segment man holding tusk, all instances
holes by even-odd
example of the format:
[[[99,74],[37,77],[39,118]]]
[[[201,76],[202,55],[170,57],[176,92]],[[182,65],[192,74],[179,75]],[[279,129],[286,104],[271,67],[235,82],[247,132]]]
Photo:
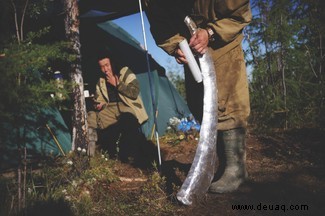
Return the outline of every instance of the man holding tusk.
[[[151,32],[158,46],[164,50],[170,55],[175,56],[177,63],[184,64],[185,72],[185,82],[187,97],[187,102],[191,111],[197,120],[201,121],[203,114],[203,85],[195,81],[187,66],[187,60],[178,45],[185,37],[189,42],[189,44],[194,54],[200,55],[209,50],[213,59],[216,73],[218,90],[218,127],[217,151],[219,162],[219,167],[215,176],[215,180],[210,186],[209,191],[213,193],[223,193],[235,191],[245,180],[248,176],[246,169],[245,137],[248,117],[250,113],[249,95],[245,61],[241,44],[243,39],[242,31],[251,21],[252,16],[249,1],[247,0],[231,0],[227,1],[219,0],[144,0],[145,4],[145,9],[150,25]],[[184,22],[184,18],[189,15],[199,28],[192,37]]]

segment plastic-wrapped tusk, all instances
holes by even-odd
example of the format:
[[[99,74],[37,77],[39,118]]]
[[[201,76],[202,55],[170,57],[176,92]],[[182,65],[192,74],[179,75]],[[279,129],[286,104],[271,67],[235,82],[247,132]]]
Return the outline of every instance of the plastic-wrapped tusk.
[[[180,190],[177,194],[177,199],[181,202],[186,205],[192,204],[194,198],[202,197],[207,191],[214,176],[216,156],[217,127],[218,118],[217,115],[217,87],[215,71],[213,62],[209,52],[206,52],[200,59],[200,63],[202,70],[204,92],[203,119],[200,131],[200,138],[194,159],[189,172]]]
[[[213,60],[208,50],[204,55],[199,58],[199,61],[201,68],[203,80],[204,94],[203,103],[203,118],[200,133],[200,138],[194,159],[189,172],[180,190],[177,194],[177,199],[185,205],[192,205],[194,198],[200,198],[206,193],[214,176],[216,156],[217,129],[218,115],[218,111],[217,100],[218,102],[216,76]],[[190,17],[186,17],[184,21],[192,34],[196,32],[196,26]]]
[[[192,51],[191,51],[188,43],[186,39],[185,39],[179,43],[179,46],[182,51],[183,52],[185,56],[187,61],[188,61],[188,65],[191,71],[194,78],[198,83],[202,82],[202,76],[201,71],[193,55]]]

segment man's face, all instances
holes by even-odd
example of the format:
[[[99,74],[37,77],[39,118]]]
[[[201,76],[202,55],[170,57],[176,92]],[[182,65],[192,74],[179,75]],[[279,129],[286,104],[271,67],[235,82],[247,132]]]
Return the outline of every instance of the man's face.
[[[99,63],[98,61],[101,71],[108,77],[113,75],[113,74],[111,62],[109,58],[106,58],[99,60]]]

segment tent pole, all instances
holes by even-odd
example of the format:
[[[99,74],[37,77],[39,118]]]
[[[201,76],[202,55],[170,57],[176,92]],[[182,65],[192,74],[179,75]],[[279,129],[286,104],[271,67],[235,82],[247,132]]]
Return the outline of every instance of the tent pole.
[[[59,149],[62,155],[65,156],[66,156],[59,142],[54,134],[48,124],[46,124],[46,127],[49,131],[52,136],[52,137],[55,142],[55,143]]]
[[[139,9],[141,18],[142,28],[143,38],[144,42],[144,46],[146,54],[147,65],[148,69],[148,73],[150,85],[150,89],[154,114],[154,124],[156,133],[156,140],[158,152],[159,166],[161,166],[161,158],[160,149],[159,138],[157,120],[156,114],[158,110],[156,104],[153,92],[152,83],[151,71],[150,67],[149,56],[147,46],[146,36],[145,31],[142,9],[142,5],[141,0],[139,0]]]

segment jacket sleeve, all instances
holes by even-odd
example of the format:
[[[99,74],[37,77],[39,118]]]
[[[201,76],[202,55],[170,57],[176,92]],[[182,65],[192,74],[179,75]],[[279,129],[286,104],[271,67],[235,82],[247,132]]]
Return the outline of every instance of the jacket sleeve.
[[[217,18],[211,22],[206,24],[214,30],[216,39],[224,43],[228,43],[234,40],[251,21],[252,17],[250,6],[248,0],[231,0],[227,1],[216,1],[215,8],[215,13]]]
[[[127,69],[124,75],[119,79],[119,83],[117,87],[119,93],[133,100],[137,99],[138,95],[139,97],[140,90],[139,83],[134,73],[129,69]]]
[[[187,29],[182,29],[183,19],[181,18],[182,14],[175,12],[175,8],[179,9],[178,5],[174,5],[179,1],[169,0],[145,0],[145,11],[149,21],[150,25],[150,30],[153,37],[157,45],[170,55],[173,55],[178,45],[185,37],[183,33]]]
[[[101,103],[107,103],[107,99],[106,101],[105,98],[103,95],[102,90],[100,86],[100,79],[96,85],[95,101]]]

